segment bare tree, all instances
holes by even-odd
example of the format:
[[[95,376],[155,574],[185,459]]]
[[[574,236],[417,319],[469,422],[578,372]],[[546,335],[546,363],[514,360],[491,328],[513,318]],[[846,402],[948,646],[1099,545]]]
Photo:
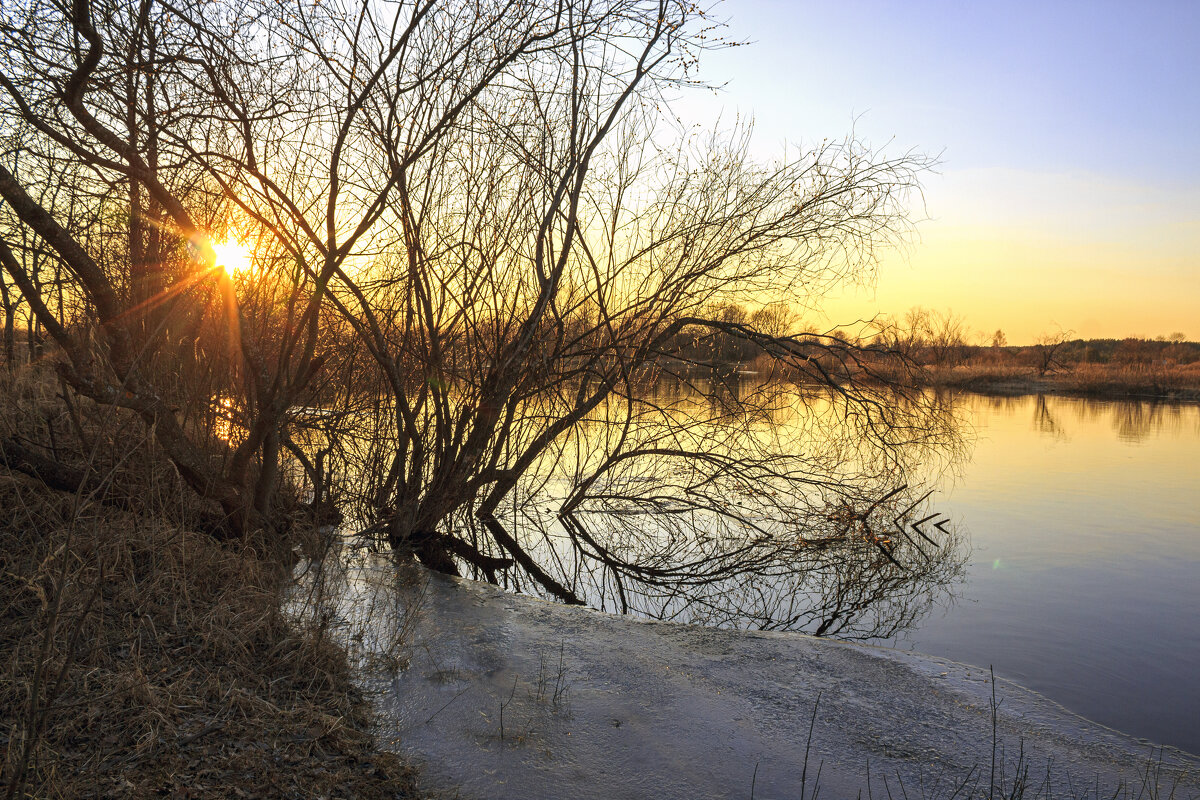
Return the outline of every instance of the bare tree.
[[[3,313],[3,323],[2,344],[0,350],[2,350],[5,363],[10,370],[16,365],[15,329],[16,314],[20,299],[20,294],[15,286],[10,286],[5,272],[0,271],[0,309]]]
[[[918,307],[910,308],[901,324],[902,335],[908,340],[906,350],[924,362],[940,367],[952,366],[961,361],[969,336],[969,331],[963,318],[950,310],[942,312]]]
[[[1060,358],[1062,349],[1071,339],[1074,331],[1064,331],[1060,329],[1054,332],[1043,333],[1036,337],[1033,347],[1036,368],[1039,376],[1052,372],[1061,366]]]
[[[261,108],[239,114],[224,101],[244,66],[265,67],[252,49],[243,54],[207,39],[197,20],[211,18],[203,9],[146,2],[136,4],[76,2],[67,6],[34,0],[4,7],[0,38],[9,58],[0,74],[3,122],[9,144],[0,165],[0,194],[7,213],[0,239],[2,265],[32,311],[33,328],[42,327],[62,350],[61,373],[74,390],[98,403],[130,410],[143,420],[186,481],[202,496],[219,504],[234,534],[269,526],[278,468],[279,434],[287,409],[315,373],[321,291],[304,272],[276,272],[273,302],[253,308],[242,304],[231,277],[215,266],[211,241],[228,227],[230,201],[213,166],[231,158],[230,132],[254,123]],[[214,462],[212,420],[221,413],[238,415],[240,434]],[[252,312],[269,315],[275,341],[256,339]],[[46,287],[37,260],[45,258],[64,279]],[[253,153],[240,153],[244,163],[255,164]]]
[[[802,329],[798,316],[794,310],[785,303],[774,302],[763,306],[753,312],[750,317],[749,322],[757,331],[776,338],[781,338]]]
[[[322,25],[297,25],[297,33],[333,72],[356,56],[372,77],[364,123],[392,188],[379,206],[393,241],[380,230],[376,258],[337,267],[330,295],[371,355],[391,402],[345,415],[345,427],[332,443],[394,549],[412,552],[432,568],[528,585],[571,603],[613,590],[628,603],[628,586],[695,599],[726,577],[792,570],[807,537],[799,531],[836,498],[864,510],[897,479],[900,445],[945,437],[946,426],[929,420],[921,397],[882,398],[847,380],[873,372],[881,358],[840,337],[763,332],[739,309],[749,297],[801,303],[845,276],[871,269],[873,249],[905,233],[905,198],[928,161],[912,153],[889,159],[853,141],[823,145],[789,161],[762,166],[747,159],[747,131],[664,147],[672,126],[657,113],[666,94],[686,78],[694,8],[670,1],[538,5],[519,20],[484,2],[454,9],[430,7],[386,73],[365,67],[386,62],[397,27],[384,18],[322,16]],[[691,375],[690,344],[719,335],[779,361],[830,403],[830,435],[854,445],[869,469],[849,471],[850,453],[826,441],[820,458],[753,428],[765,413],[766,393]],[[703,401],[658,397],[653,388],[664,375],[680,380]],[[617,521],[660,511],[644,535]],[[851,525],[840,535],[865,541],[871,556],[892,567],[881,551]],[[431,81],[431,64],[454,81]],[[741,507],[725,502],[734,495],[754,498]]]
[[[902,353],[870,351],[846,336],[785,330],[766,316],[730,312],[767,303],[805,308],[840,279],[870,279],[876,251],[908,233],[907,200],[930,161],[916,152],[887,156],[853,140],[825,143],[773,164],[748,158],[749,129],[715,132],[706,140],[685,139],[666,110],[714,33],[708,15],[684,0],[495,0],[223,5],[204,2],[25,1],[5,8],[0,33],[13,58],[0,74],[4,125],[20,135],[0,165],[0,193],[15,223],[4,230],[6,270],[63,354],[63,373],[78,393],[137,413],[197,493],[218,502],[240,532],[268,524],[284,450],[300,464],[318,496],[339,477],[344,500],[384,531],[391,546],[437,569],[527,585],[571,603],[639,596],[666,615],[677,601],[702,606],[733,581],[787,577],[822,558],[843,559],[886,584],[924,564],[948,564],[949,545],[923,541],[908,528],[919,506],[903,491],[910,454],[952,439],[952,426],[934,400],[895,381],[913,365]],[[771,388],[698,372],[696,344],[720,339],[783,364],[801,389],[782,398]],[[254,274],[233,277],[215,266],[212,241],[231,232],[254,248]],[[64,308],[54,308],[26,265],[31,253],[48,253],[67,277]],[[834,609],[861,605],[836,579]],[[227,439],[211,459],[214,433]]]

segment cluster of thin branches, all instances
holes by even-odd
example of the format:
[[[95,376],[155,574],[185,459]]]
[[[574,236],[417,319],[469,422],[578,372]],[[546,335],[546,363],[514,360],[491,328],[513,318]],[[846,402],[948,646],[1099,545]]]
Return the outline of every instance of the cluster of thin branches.
[[[278,531],[280,474],[291,466],[311,489],[313,507],[338,502],[391,544],[436,569],[523,583],[570,603],[633,591],[671,607],[676,589],[698,603],[749,577],[780,579],[809,567],[830,576],[838,608],[865,602],[843,596],[844,574],[916,576],[921,557],[876,532],[827,531],[830,507],[868,508],[902,484],[910,457],[955,438],[937,405],[905,383],[906,357],[836,333],[800,332],[760,314],[743,320],[721,312],[733,303],[807,307],[841,280],[870,280],[877,249],[903,240],[909,229],[909,200],[930,160],[919,153],[883,154],[856,141],[826,142],[768,165],[750,159],[748,128],[682,137],[668,104],[693,82],[695,58],[722,42],[711,13],[683,0],[369,0],[363,3],[21,0],[0,12],[0,44],[12,56],[0,72],[0,258],[36,338],[53,343],[56,366],[68,390],[93,403],[123,408],[147,428],[194,492],[219,508],[224,536]],[[705,377],[704,342],[739,341],[803,387],[782,434],[771,392]],[[252,252],[252,272],[231,275],[216,264],[213,243],[233,238]],[[684,384],[687,397],[665,398],[657,388],[666,379]],[[535,534],[519,524],[541,508]]]

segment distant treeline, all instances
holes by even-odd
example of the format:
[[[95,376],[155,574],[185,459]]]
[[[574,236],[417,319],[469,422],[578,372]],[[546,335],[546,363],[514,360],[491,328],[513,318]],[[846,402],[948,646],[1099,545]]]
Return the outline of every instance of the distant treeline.
[[[1200,342],[1170,340],[1166,337],[1147,339],[1131,337],[1122,339],[1074,339],[1063,343],[1058,357],[1065,363],[1164,364],[1189,364],[1200,361]],[[1019,358],[1026,348],[1016,347],[1005,347],[1003,352],[1011,357]],[[991,347],[976,347],[971,349],[974,354],[990,351]]]
[[[988,346],[961,344],[952,349],[940,362],[933,351],[919,351],[918,360],[926,365],[947,366],[978,364],[1001,364],[1041,368],[1053,347],[1053,356],[1048,369],[1079,364],[1096,364],[1160,366],[1187,365],[1200,361],[1200,342],[1174,341],[1165,338],[1147,339],[1130,337],[1123,339],[1072,339],[1059,342],[1043,342],[1026,346]]]
[[[739,305],[727,305],[717,310],[713,316],[734,324],[743,324],[777,336],[807,330],[798,339],[839,340],[874,351],[901,351],[914,362],[928,367],[985,366],[1029,367],[1043,373],[1076,364],[1096,364],[1162,366],[1188,365],[1200,361],[1200,342],[1188,341],[1182,332],[1151,338],[1073,338],[1071,332],[1042,333],[1030,345],[1009,345],[1002,329],[989,334],[970,331],[963,318],[953,313],[914,308],[897,318],[882,317],[856,331],[836,330],[818,333],[801,322],[796,314],[778,306],[768,306],[752,312]],[[754,342],[727,332],[707,330],[700,334],[686,329],[677,336],[671,350],[699,363],[728,365],[753,361],[761,353]]]

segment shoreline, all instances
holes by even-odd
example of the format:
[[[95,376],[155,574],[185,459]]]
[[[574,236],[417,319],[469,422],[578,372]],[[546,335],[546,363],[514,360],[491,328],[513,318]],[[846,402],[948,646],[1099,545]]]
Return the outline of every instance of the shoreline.
[[[885,370],[863,384],[887,386],[891,380],[921,389],[974,391],[978,393],[1011,396],[1030,394],[1047,394],[1095,399],[1183,403],[1200,403],[1200,368],[1174,367],[1136,369],[1095,364],[1080,364],[1054,370],[1039,376],[1033,368],[983,364],[965,364],[954,366],[923,365],[919,371],[903,375],[892,375]],[[735,377],[790,383],[800,388],[807,384],[792,371],[763,366],[758,360],[691,364],[685,369],[701,375],[719,376],[726,380]],[[852,376],[842,374],[834,378],[842,383],[871,377],[857,373]]]
[[[1086,386],[1080,386],[1069,372],[1059,377],[1044,377],[1031,376],[1017,377],[967,373],[960,375],[941,373],[922,385],[937,390],[956,390],[1001,396],[1049,395],[1099,400],[1162,403],[1200,403],[1200,388],[1186,387],[1170,391],[1148,391],[1134,384],[1106,384]]]
[[[406,668],[372,673],[367,681],[383,727],[381,741],[421,766],[421,780],[433,791],[458,791],[466,799],[514,796],[587,798],[653,796],[664,798],[750,796],[752,783],[759,798],[796,796],[805,774],[804,753],[811,749],[807,772],[809,792],[819,764],[821,788],[833,796],[855,796],[868,778],[921,786],[933,797],[930,781],[988,780],[992,744],[991,680],[986,669],[905,651],[789,633],[732,631],[614,616],[507,593],[495,587],[413,570],[398,602],[415,624]],[[1009,780],[1022,763],[1035,787],[1044,784],[1066,797],[1071,786],[1135,787],[1150,768],[1181,798],[1200,797],[1200,757],[1169,747],[1159,747],[1087,720],[1032,690],[997,677],[996,743]]]

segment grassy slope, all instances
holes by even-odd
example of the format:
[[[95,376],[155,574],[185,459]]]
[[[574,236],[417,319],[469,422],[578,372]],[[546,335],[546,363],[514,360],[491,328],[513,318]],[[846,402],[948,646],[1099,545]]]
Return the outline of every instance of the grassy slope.
[[[377,752],[369,732],[369,707],[355,691],[345,653],[331,643],[318,624],[286,619],[279,606],[286,571],[244,549],[224,546],[169,519],[167,505],[172,493],[152,484],[123,488],[122,497],[141,500],[113,504],[52,490],[0,464],[0,797],[415,797],[411,774],[392,754]],[[30,434],[31,427],[8,415],[0,435]],[[7,412],[18,403],[12,395],[0,397]]]

